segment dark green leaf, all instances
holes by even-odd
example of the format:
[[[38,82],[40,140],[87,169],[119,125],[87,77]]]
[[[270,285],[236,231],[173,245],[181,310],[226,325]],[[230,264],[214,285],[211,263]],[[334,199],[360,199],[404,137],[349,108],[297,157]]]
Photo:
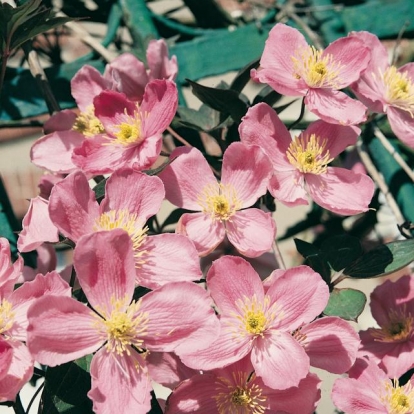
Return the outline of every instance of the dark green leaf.
[[[326,257],[331,267],[336,271],[340,271],[360,257],[363,253],[361,244],[358,238],[344,234],[331,237],[324,241],[321,246],[321,250],[326,253]]]
[[[107,179],[105,179],[101,181],[93,188],[94,193],[95,191],[95,196],[96,200],[99,200],[105,196],[105,187]]]
[[[348,288],[340,289],[335,288],[331,293],[328,304],[323,312],[326,316],[337,316],[343,319],[356,322],[358,317],[364,309],[367,300],[365,294],[358,290]]]
[[[267,105],[272,106],[281,99],[282,95],[275,91],[269,86],[265,86],[255,97],[253,101],[253,105],[263,102],[269,104]]]
[[[254,61],[249,63],[240,70],[233,81],[232,82],[230,86],[230,89],[240,92],[241,92],[246,85],[250,80],[251,78],[250,74],[251,70],[258,67],[259,65],[260,59],[255,59]]]
[[[170,225],[176,224],[180,218],[184,213],[188,212],[187,210],[179,208],[175,209],[167,216],[167,217],[161,225],[161,229],[159,230],[165,230],[165,226],[166,227]]]
[[[60,413],[71,414],[93,414],[91,400],[86,396],[91,387],[91,381],[89,371],[92,356],[86,356],[75,361],[47,369],[45,377],[45,387],[42,395],[43,407],[42,414],[56,414]]]
[[[192,81],[187,80],[191,86],[193,94],[205,104],[225,115],[230,115],[235,122],[240,122],[241,118],[246,114],[247,108],[247,104],[241,99],[238,92],[228,89],[213,88],[204,86]]]
[[[343,274],[352,278],[364,279],[384,276],[397,271],[408,265],[414,261],[414,239],[409,239],[407,240],[400,240],[382,245],[368,252],[344,269]]]
[[[216,128],[220,123],[220,114],[219,112],[204,104],[197,110],[192,108],[183,107],[179,107],[178,110],[179,119],[178,120],[182,125],[190,127],[197,130],[207,132],[212,130]]]

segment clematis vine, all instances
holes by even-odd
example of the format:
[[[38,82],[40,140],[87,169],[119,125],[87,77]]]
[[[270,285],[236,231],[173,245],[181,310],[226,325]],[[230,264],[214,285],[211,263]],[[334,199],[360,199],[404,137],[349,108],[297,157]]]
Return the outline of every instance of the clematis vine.
[[[266,83],[279,93],[289,96],[304,96],[304,103],[310,111],[326,122],[344,125],[358,125],[366,120],[366,107],[360,102],[351,98],[340,90],[356,82],[369,63],[370,55],[370,49],[359,39],[351,37],[341,38],[333,42],[324,50],[317,50],[314,46],[310,46],[301,32],[282,23],[277,23],[269,33],[261,59],[259,69],[251,72],[252,78],[260,82]]]
[[[135,263],[131,239],[125,231],[118,229],[111,231],[104,231],[84,236],[79,242],[74,254],[74,264],[80,284],[88,300],[90,307],[72,298],[56,295],[38,299],[29,309],[28,346],[37,361],[52,367],[94,353],[91,364],[92,387],[88,395],[93,402],[94,412],[98,414],[116,412],[121,404],[124,412],[142,414],[149,412],[152,387],[145,360],[146,351],[165,352],[186,352],[208,346],[219,334],[218,320],[213,311],[211,298],[203,288],[191,282],[176,282],[152,291],[137,300],[133,300],[135,281]]]
[[[175,205],[195,212],[183,214],[177,224],[176,232],[188,236],[195,244],[200,256],[205,256],[211,252],[227,237],[231,244],[242,254],[248,257],[256,257],[270,250],[275,236],[276,226],[270,214],[256,208],[250,208],[266,191],[267,183],[271,173],[271,163],[258,147],[246,147],[239,143],[233,143],[228,147],[223,156],[223,162],[220,183],[215,177],[208,163],[199,150],[182,147],[174,150],[170,157],[174,161],[159,174],[166,187],[166,198]]]
[[[354,172],[343,168],[328,166],[336,157],[349,146],[355,144],[360,130],[356,127],[329,124],[323,121],[317,121],[310,124],[307,129],[292,139],[289,131],[272,108],[264,103],[259,103],[248,110],[240,125],[239,130],[241,140],[243,144],[260,146],[269,157],[273,165],[273,175],[269,182],[269,192],[278,200],[289,206],[308,204],[308,195],[319,205],[335,213],[343,215],[354,215],[368,210],[375,188],[374,182],[368,175]]]

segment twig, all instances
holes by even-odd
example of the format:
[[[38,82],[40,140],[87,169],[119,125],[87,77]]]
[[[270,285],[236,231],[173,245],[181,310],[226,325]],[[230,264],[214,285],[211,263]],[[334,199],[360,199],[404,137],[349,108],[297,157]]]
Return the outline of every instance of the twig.
[[[36,398],[40,392],[43,388],[45,384],[44,381],[38,388],[32,397],[27,408],[26,413],[27,414],[29,414],[31,408]]]
[[[170,134],[180,142],[186,146],[192,147],[193,146],[170,127],[168,127],[167,130]]]
[[[406,21],[403,25],[398,34],[397,38],[395,42],[395,47],[394,45],[391,63],[393,65],[395,65],[397,60],[397,50],[399,45],[400,45],[402,37],[405,31],[409,25],[409,21]]]
[[[398,205],[390,192],[388,187],[385,181],[382,176],[376,168],[364,146],[360,140],[357,144],[357,149],[362,161],[363,161],[364,165],[374,181],[376,182],[380,190],[384,195],[387,201],[389,206],[393,212],[396,219],[397,223],[401,223],[405,222],[405,220]]]
[[[374,135],[377,137],[384,147],[390,154],[399,165],[407,174],[411,179],[414,183],[414,174],[413,170],[412,170],[401,156],[387,139],[385,135],[382,132],[377,126],[374,126]]]
[[[282,255],[279,247],[276,241],[274,241],[272,245],[272,247],[277,264],[278,262],[279,269],[286,269],[286,266]]]

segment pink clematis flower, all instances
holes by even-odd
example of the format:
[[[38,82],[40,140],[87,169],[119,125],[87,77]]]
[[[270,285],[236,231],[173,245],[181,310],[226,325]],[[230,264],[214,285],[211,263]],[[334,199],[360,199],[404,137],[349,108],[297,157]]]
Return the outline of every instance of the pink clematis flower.
[[[301,32],[284,24],[278,23],[270,32],[260,62],[259,70],[251,70],[253,79],[268,84],[279,93],[289,96],[305,96],[304,101],[308,109],[326,122],[345,125],[355,125],[366,121],[366,107],[360,102],[352,99],[339,90],[348,86],[359,79],[360,75],[367,67],[370,57],[370,51],[361,40],[352,37],[340,38],[329,45],[325,50],[321,51],[309,45]]]
[[[261,379],[257,377],[253,371],[253,367],[249,358],[245,358],[227,367],[195,375],[181,383],[167,399],[165,414],[198,413],[221,414],[226,413],[251,414],[268,414],[273,413],[296,414],[310,414],[314,412],[321,395],[319,378],[314,374],[308,374],[297,386],[283,390],[275,390],[266,386]]]
[[[83,141],[82,145],[74,149],[72,160],[81,170],[92,174],[99,174],[112,173],[115,169],[128,166],[141,170],[150,167],[156,160],[160,154],[162,143],[162,134],[171,122],[176,112],[178,101],[177,89],[174,82],[165,80],[154,80],[147,84],[141,105],[128,99],[124,94],[112,91],[104,91],[94,99],[95,114],[104,127],[105,133],[99,134]]]
[[[195,244],[200,256],[205,256],[211,252],[227,237],[240,253],[248,257],[256,257],[270,250],[275,237],[276,227],[271,215],[256,208],[250,208],[266,191],[267,183],[271,173],[271,165],[266,157],[258,147],[246,147],[239,143],[233,143],[228,147],[223,156],[222,176],[219,184],[201,152],[195,148],[177,148],[171,155],[173,162],[162,171],[160,176],[166,187],[166,198],[175,205],[196,212],[183,214],[178,222],[176,232],[188,236]]]
[[[165,193],[162,181],[157,176],[149,176],[128,168],[118,170],[107,180],[105,190],[105,197],[99,205],[95,198],[95,194],[90,188],[86,176],[80,171],[72,173],[54,187],[49,202],[49,211],[51,220],[61,233],[76,243],[85,235],[95,232],[120,228],[128,233],[133,243],[137,279],[137,283],[152,289],[173,281],[192,281],[200,279],[202,275],[199,264],[197,252],[192,242],[186,236],[173,234],[147,235],[148,229],[145,224],[148,219],[159,211]]]
[[[352,215],[367,211],[375,189],[374,183],[370,177],[342,168],[327,166],[331,161],[348,146],[355,144],[360,130],[356,127],[329,124],[323,121],[317,121],[310,124],[308,128],[292,140],[290,133],[272,108],[263,102],[250,108],[243,119],[239,129],[241,141],[247,145],[258,145],[269,157],[273,165],[273,175],[269,183],[269,191],[278,200],[289,206],[308,204],[308,195],[319,205],[335,213],[343,215]]]
[[[95,414],[104,414],[118,412],[120,405],[125,413],[147,413],[150,408],[151,381],[146,367],[145,356],[146,351],[164,352],[196,350],[209,344],[217,337],[219,326],[212,307],[211,299],[203,288],[191,282],[172,283],[146,294],[137,301],[132,301],[135,284],[135,261],[133,255],[131,238],[120,229],[86,235],[79,242],[74,254],[74,264],[80,284],[92,308],[73,299],[60,296],[50,296],[33,304],[29,310],[28,345],[36,360],[52,367],[95,352],[91,364],[92,387],[88,395],[92,400]]]
[[[259,276],[248,262],[237,256],[225,256],[213,262],[207,274],[207,286],[219,312],[221,328],[220,336],[209,348],[195,353],[178,353],[183,362],[191,368],[206,370],[221,368],[236,362],[249,354],[256,374],[267,387],[281,390],[297,386],[309,373],[309,358],[304,349],[292,335],[294,331],[304,324],[316,318],[326,306],[329,298],[329,288],[320,276],[307,266],[301,266],[285,271],[284,275],[277,278],[266,292]]]
[[[364,331],[359,332],[361,340],[360,355],[367,355],[374,361],[387,373],[390,378],[399,377],[414,366],[414,280],[412,275],[407,275],[402,277],[395,282],[388,280],[375,288],[371,294],[371,299],[370,306],[372,315],[378,324],[380,328],[370,328]]]
[[[398,379],[390,380],[388,377],[372,360],[365,358],[359,358],[349,373],[349,378],[340,378],[335,381],[331,394],[332,400],[337,408],[348,414],[397,414],[410,413],[414,412],[414,380],[410,380],[406,385],[400,385]]]
[[[399,68],[389,64],[389,56],[386,49],[377,36],[368,32],[352,32],[349,37],[361,40],[371,49],[371,59],[367,68],[362,75],[361,78],[351,85],[351,88],[362,102],[367,106],[369,110],[375,113],[386,113],[392,130],[399,139],[407,145],[414,149],[414,63],[412,62],[406,64]]]

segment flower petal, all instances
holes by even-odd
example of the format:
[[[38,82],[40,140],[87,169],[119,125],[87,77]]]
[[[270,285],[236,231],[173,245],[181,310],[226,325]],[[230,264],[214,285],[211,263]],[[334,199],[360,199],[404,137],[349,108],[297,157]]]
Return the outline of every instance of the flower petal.
[[[412,117],[409,112],[404,111],[394,107],[388,107],[387,112],[388,120],[390,124],[392,130],[398,138],[408,146],[414,149],[414,121]]]
[[[307,193],[304,187],[304,182],[303,175],[297,170],[292,168],[291,170],[283,171],[276,171],[269,183],[269,191],[275,199],[290,207],[300,205],[309,205]]]

